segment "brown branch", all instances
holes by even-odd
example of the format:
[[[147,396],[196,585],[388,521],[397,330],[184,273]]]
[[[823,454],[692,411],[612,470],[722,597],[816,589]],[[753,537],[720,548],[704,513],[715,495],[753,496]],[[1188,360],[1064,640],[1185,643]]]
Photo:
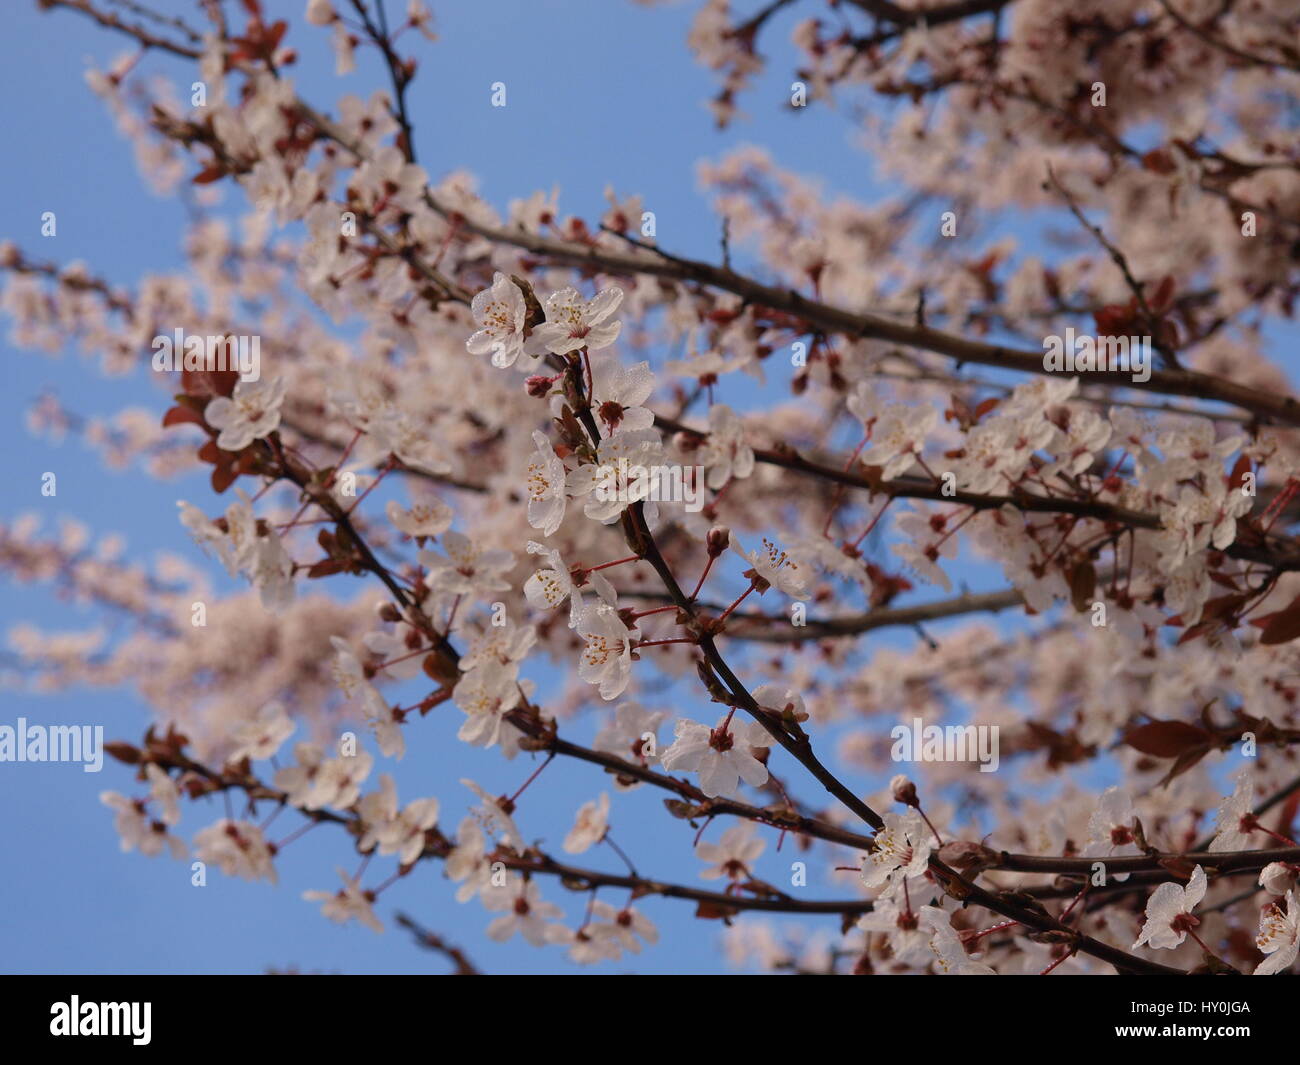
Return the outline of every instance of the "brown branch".
[[[766,285],[726,268],[653,249],[645,254],[634,255],[534,235],[521,230],[506,230],[474,221],[444,207],[426,187],[424,200],[444,218],[454,218],[463,230],[493,242],[515,246],[559,263],[616,274],[652,276],[699,283],[740,296],[745,302],[796,316],[812,328],[853,337],[881,340],[950,357],[961,363],[973,363],[1035,374],[1047,374],[1042,354],[968,339],[915,323],[909,324],[847,310],[804,297],[793,289]],[[1300,402],[1294,397],[1252,388],[1215,376],[1191,370],[1154,370],[1146,383],[1132,385],[1144,390],[1231,404],[1271,421],[1300,426]],[[198,51],[151,38],[144,29],[127,26],[114,16],[98,12],[85,0],[41,0],[49,6],[64,6],[84,13],[106,26],[130,34],[145,43],[190,58],[199,58]],[[304,118],[359,158],[364,157],[358,146],[339,127],[299,99],[295,102]],[[1104,370],[1076,373],[1082,381],[1114,387],[1113,375]]]
[[[900,498],[912,498],[972,507],[978,510],[997,510],[1006,504],[1025,512],[1065,514],[1154,531],[1163,528],[1158,516],[1095,500],[1066,497],[1051,497],[1022,492],[1011,495],[988,495],[955,489],[947,494],[941,484],[923,478],[907,477],[878,481],[831,464],[824,464],[805,458],[788,446],[772,449],[752,448],[757,461],[838,483]],[[1291,541],[1275,539],[1281,553],[1260,546],[1239,542],[1230,545],[1223,553],[1233,558],[1262,563],[1282,571],[1300,570],[1300,548]],[[691,428],[671,419],[657,415],[654,422],[662,428],[704,438],[709,435],[707,431]]]
[[[455,964],[455,975],[481,975],[480,971],[470,960],[463,950],[450,944],[442,937],[425,928],[404,913],[399,912],[395,918],[397,924],[412,933],[416,943],[420,946],[445,956]]]

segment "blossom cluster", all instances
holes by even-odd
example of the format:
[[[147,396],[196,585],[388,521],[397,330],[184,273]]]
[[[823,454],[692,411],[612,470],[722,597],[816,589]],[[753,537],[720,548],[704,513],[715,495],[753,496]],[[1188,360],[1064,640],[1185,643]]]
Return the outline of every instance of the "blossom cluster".
[[[87,264],[50,265],[11,243],[0,244],[1,306],[14,344],[52,354],[74,346],[112,376],[138,370],[158,329],[259,337],[266,375],[253,381],[213,367],[150,377],[149,405],[89,420],[50,395],[32,405],[29,429],[79,438],[112,465],[157,478],[203,473],[212,491],[178,503],[180,531],[198,550],[137,562],[116,537],[27,515],[0,523],[0,570],[115,619],[80,631],[14,627],[7,678],[38,688],[133,689],[155,720],[142,740],[111,745],[138,784],[102,792],[124,850],[208,863],[224,875],[277,884],[303,832],[338,835],[338,882],[303,893],[328,920],[385,930],[384,893],[406,877],[444,876],[449,897],[482,905],[485,938],[561,950],[576,964],[605,964],[671,941],[676,904],[713,923],[731,960],[774,971],[972,974],[1293,970],[1300,938],[1297,752],[1300,747],[1300,405],[1269,348],[1300,291],[1294,254],[1300,144],[1278,124],[1274,88],[1297,80],[1270,40],[1282,5],[1257,4],[1195,34],[1138,0],[1097,6],[1078,25],[1046,0],[1016,0],[994,50],[960,4],[858,27],[861,10],[805,18],[811,0],[740,15],[727,0],[705,0],[694,14],[687,44],[723,82],[712,113],[724,125],[760,81],[762,36],[787,16],[811,104],[865,92],[903,101],[863,131],[901,190],[870,205],[839,199],[752,147],[700,167],[725,233],[719,263],[668,252],[638,229],[646,203],[609,188],[603,210],[569,215],[544,191],[495,206],[465,171],[431,174],[415,153],[414,38],[436,45],[432,14],[415,1],[396,27],[360,24],[331,0],[309,0],[304,28],[271,21],[250,1],[240,27],[214,25],[162,48],[195,65],[207,88],[202,106],[133,82],[133,59],[88,76],[161,191],[194,177],[185,270],[119,285]],[[1040,338],[1084,320],[1101,336],[1151,333],[1160,364],[1147,380],[1048,372],[1034,351]],[[385,67],[393,85],[325,107],[302,98],[293,65],[321,30],[344,77],[363,48]],[[898,765],[885,736],[915,720],[997,736],[997,772],[954,759]],[[610,491],[610,469],[698,469],[703,506]],[[1080,237],[1050,255],[1005,217],[1038,205]],[[655,832],[681,853],[672,875],[644,868],[637,832]],[[556,761],[584,783],[581,806],[554,818]],[[459,773],[430,782],[422,754],[449,747]],[[225,812],[182,835],[183,814],[217,798]],[[1104,123],[1078,88],[1096,82],[1110,94]],[[956,229],[924,216],[934,203],[952,205]],[[1128,48],[1144,48],[1154,69],[1135,73]]]

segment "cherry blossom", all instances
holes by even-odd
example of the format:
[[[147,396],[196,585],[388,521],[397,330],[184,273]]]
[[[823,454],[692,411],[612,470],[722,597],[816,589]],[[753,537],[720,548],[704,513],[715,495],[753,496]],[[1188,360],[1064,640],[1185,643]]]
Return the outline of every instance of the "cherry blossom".
[[[1245,850],[1250,848],[1254,820],[1253,807],[1255,803],[1253,783],[1248,772],[1237,773],[1234,792],[1221,803],[1216,815],[1215,836],[1209,847],[1212,852]]]
[[[492,365],[499,368],[507,368],[514,365],[524,350],[524,330],[527,314],[523,293],[513,281],[498,271],[489,289],[484,289],[475,295],[471,308],[475,321],[482,327],[466,341],[466,348],[471,354],[482,355],[490,352]]]
[[[403,625],[396,633],[383,630],[366,633],[362,638],[362,642],[373,659],[379,659],[383,662],[371,661],[369,665],[376,677],[395,680],[405,680],[420,674],[421,666],[419,656],[412,653],[412,646],[419,647],[420,633]]]
[[[900,815],[889,811],[883,815],[884,826],[874,836],[874,845],[862,866],[862,882],[870,888],[888,887],[892,891],[898,888],[905,880],[924,874],[932,848],[931,833],[919,812],[913,808]]]
[[[608,829],[609,798],[607,793],[602,793],[600,799],[585,803],[579,810],[573,827],[564,840],[563,849],[569,854],[581,854],[603,839]]]
[[[1294,868],[1280,862],[1272,862],[1265,866],[1260,872],[1257,883],[1271,894],[1277,896],[1284,895],[1295,886],[1300,877],[1300,873]]]
[[[570,599],[570,627],[575,626],[582,613],[583,606],[581,593],[575,584],[569,569],[564,565],[559,550],[534,541],[529,541],[527,547],[528,553],[546,556],[549,566],[536,571],[525,581],[523,589],[527,601],[538,610],[550,610]],[[592,579],[604,582],[605,578],[598,574],[591,574]],[[607,601],[613,602],[612,588]]]
[[[613,717],[607,719],[592,741],[593,749],[610,753],[645,766],[658,765],[657,732],[670,715],[665,711],[651,711],[632,701],[625,701],[616,707]],[[635,781],[623,782],[620,778],[619,787],[634,787]]]
[[[960,936],[952,927],[950,915],[935,907],[926,906],[921,908],[919,916],[923,928],[930,932],[929,944],[936,958],[936,968],[941,973],[952,975],[997,975],[996,971],[991,967],[970,958]]]
[[[286,392],[286,385],[281,378],[270,380],[238,381],[231,397],[217,396],[208,405],[204,412],[204,417],[208,424],[219,431],[217,446],[228,451],[241,451],[257,439],[263,439],[276,430],[280,423],[282,405]]]
[[[606,933],[624,950],[630,953],[640,953],[643,941],[651,946],[659,941],[658,931],[653,923],[639,911],[629,906],[619,909],[599,899],[592,903],[592,916],[604,920],[604,927],[610,930]]]
[[[752,579],[761,582],[760,593],[768,586],[774,586],[779,591],[795,599],[801,600],[809,598],[808,582],[811,576],[806,567],[777,546],[775,542],[763,537],[761,550],[747,551],[733,533],[730,540],[730,548],[751,564]]]
[[[806,721],[809,715],[802,694],[793,688],[783,688],[779,685],[766,684],[755,688],[752,694],[755,700],[759,705],[780,715],[788,714],[796,721]]]
[[[371,726],[380,752],[387,757],[399,759],[404,755],[406,747],[401,728],[402,719],[394,710],[387,699],[372,686],[366,685],[362,690],[362,705],[366,721]]]
[[[641,362],[626,366],[607,352],[592,361],[592,394],[591,403],[600,424],[611,434],[620,431],[647,429],[653,425],[654,416],[651,410],[643,406],[653,391],[655,378],[648,362]]]
[[[746,444],[743,423],[726,404],[716,404],[709,409],[709,435],[700,457],[708,472],[707,479],[708,486],[713,489],[722,489],[732,478],[743,479],[751,476],[754,470],[754,457],[752,449]]]
[[[1261,913],[1259,933],[1256,938],[1257,947],[1269,956],[1255,968],[1254,975],[1269,975],[1284,972],[1295,962],[1300,946],[1300,907],[1294,891],[1288,891],[1285,897],[1285,911],[1276,903],[1272,903]]]
[[[1148,899],[1145,912],[1147,916],[1134,947],[1148,945],[1153,948],[1173,949],[1180,945],[1191,931],[1200,924],[1192,912],[1205,896],[1207,888],[1206,876],[1201,866],[1197,864],[1186,885],[1168,882],[1160,884]]]
[[[695,846],[695,853],[698,858],[712,864],[700,874],[703,879],[716,879],[724,877],[733,880],[747,879],[753,876],[753,864],[764,851],[766,844],[762,839],[755,837],[752,825],[747,823],[727,829],[716,844],[703,840]]]
[[[566,287],[548,296],[543,305],[547,320],[534,329],[524,349],[530,354],[541,355],[548,353],[564,354],[584,348],[593,351],[608,347],[617,339],[623,323],[610,319],[620,306],[624,296],[623,290],[615,286],[603,290],[590,300],[584,300],[574,287]]]
[[[425,798],[411,802],[383,829],[379,841],[379,854],[395,853],[402,866],[412,865],[421,854],[425,844],[425,832],[436,823],[440,805],[436,798]]]
[[[614,960],[621,956],[621,947],[612,925],[601,922],[589,921],[580,928],[572,929],[556,924],[546,927],[546,939],[548,943],[568,946],[567,957],[576,963],[588,965],[607,960]]]
[[[530,655],[537,641],[537,633],[535,627],[509,622],[503,625],[491,624],[476,636],[468,633],[469,645],[459,662],[461,669],[467,672],[484,665],[494,663],[503,666],[520,663]]]
[[[388,410],[368,427],[369,440],[379,453],[392,455],[409,467],[434,475],[449,473],[451,467],[439,446],[423,434],[417,422],[405,413],[394,408]]]
[[[887,479],[893,479],[908,471],[915,463],[915,459],[938,419],[938,411],[930,406],[913,408],[892,408],[872,417],[871,446],[860,455],[862,465],[882,467],[882,476]]]
[[[660,762],[668,772],[680,771],[697,772],[701,789],[709,796],[735,796],[741,780],[755,788],[763,785],[768,779],[768,769],[753,754],[754,747],[763,747],[772,742],[765,730],[755,722],[725,718],[713,729],[697,722],[681,719],[676,722],[673,743],[660,754]]]
[[[458,733],[458,739],[476,746],[492,746],[503,741],[502,731],[512,728],[503,716],[518,705],[523,694],[514,665],[503,665],[498,661],[490,661],[477,666],[461,676],[452,693],[452,698],[467,716]]]
[[[115,811],[114,826],[120,838],[120,848],[124,853],[136,850],[149,857],[157,856],[166,849],[174,859],[183,859],[187,852],[184,841],[168,832],[165,821],[150,819],[144,802],[130,799],[114,791],[103,791],[99,797],[101,802]]]
[[[304,891],[302,896],[305,900],[322,902],[322,915],[336,923],[345,923],[355,919],[377,933],[382,933],[384,929],[383,923],[376,916],[373,909],[373,899],[368,892],[363,891],[355,879],[349,877],[344,870],[338,869],[338,873],[345,886],[335,893],[315,890]]]
[[[648,468],[661,462],[662,442],[655,429],[631,429],[620,431],[601,440],[597,448],[596,462],[583,464],[568,473],[567,483],[570,495],[580,498],[587,497],[583,509],[587,518],[607,524],[613,523],[633,501],[629,485],[626,492],[619,491],[618,477],[620,469],[640,466]]]
[[[473,781],[462,778],[461,782],[479,797],[480,803],[473,812],[485,830],[499,837],[504,842],[518,851],[525,850],[522,837],[509,811],[499,799],[491,796]]]
[[[414,503],[409,507],[404,507],[396,500],[389,501],[386,508],[386,514],[393,525],[406,535],[414,538],[439,536],[451,526],[453,515],[452,509],[438,499]]]
[[[130,47],[84,80],[133,154],[148,191],[182,201],[154,243],[179,260],[60,262],[26,240],[0,241],[0,306],[11,345],[115,380],[107,409],[52,381],[25,403],[32,450],[18,465],[48,473],[0,520],[0,565],[28,603],[53,603],[10,626],[5,678],[31,697],[57,691],[141,708],[140,727],[108,739],[102,799],[120,848],[195,858],[230,877],[295,879],[329,847],[343,886],[306,892],[325,919],[382,930],[377,914],[405,892],[395,949],[425,948],[474,971],[471,936],[536,947],[540,972],[572,962],[613,972],[653,946],[652,966],[672,969],[687,921],[714,919],[723,956],[776,973],[1052,974],[1291,971],[1296,965],[1295,745],[1300,734],[1300,407],[1288,358],[1298,294],[1294,18],[1286,4],[1193,6],[695,0],[688,11],[647,3],[646,18],[679,19],[687,47],[714,83],[712,116],[747,123],[700,160],[678,158],[692,138],[660,138],[666,164],[696,164],[703,215],[606,171],[618,132],[509,85],[529,119],[502,141],[522,164],[477,174],[456,157],[456,127],[491,105],[476,89],[430,117],[429,70],[440,70],[434,15],[423,2],[196,5],[183,16],[152,12],[149,0],[54,2],[52,18],[111,32]],[[772,86],[790,85],[789,108],[833,109],[877,166],[872,182],[844,183],[837,159],[773,148]],[[154,335],[257,336],[258,372],[141,373]],[[178,528],[66,489],[70,454],[152,487],[184,478]],[[950,754],[897,765],[890,725],[921,723],[1001,750],[996,774]],[[448,947],[426,890],[440,875],[467,918]],[[571,188],[534,141],[564,143],[588,190]],[[246,895],[275,915],[322,879]],[[428,797],[430,766],[491,782]],[[656,469],[683,493],[651,493],[630,471]],[[610,834],[609,790],[630,814]],[[771,883],[758,879],[757,860],[774,846]]]
[[[492,912],[506,911],[503,915],[492,920],[488,925],[486,934],[494,941],[503,942],[518,934],[534,946],[541,946],[548,941],[548,921],[564,916],[560,907],[541,898],[539,884],[533,880],[526,881],[514,874],[505,887],[487,889],[482,896],[485,907]]]
[[[1134,825],[1137,815],[1131,795],[1122,787],[1112,786],[1103,793],[1097,807],[1090,816],[1088,822],[1088,839],[1083,851],[1085,856],[1103,858],[1111,856],[1135,855],[1141,853],[1136,840]],[[1126,880],[1129,876],[1124,873],[1115,873],[1116,880]]]
[[[227,875],[249,880],[266,879],[275,884],[278,879],[272,860],[272,853],[258,826],[247,821],[224,818],[197,833],[194,840],[194,853],[199,860],[216,865]]]
[[[528,521],[534,528],[541,529],[544,536],[550,536],[555,533],[564,517],[566,505],[566,471],[562,460],[557,457],[547,437],[539,432],[534,432],[533,437],[538,451],[530,457],[527,469],[528,505]]]
[[[486,856],[486,838],[478,822],[472,817],[466,817],[458,827],[455,845],[446,859],[445,866],[448,877],[460,884],[456,896],[458,902],[464,902],[476,895],[492,883],[492,864]]]
[[[629,632],[613,607],[602,601],[584,607],[575,627],[585,643],[578,669],[579,676],[588,683],[597,686],[602,699],[611,700],[618,698],[628,686],[631,674],[631,645]]]
[[[443,555],[428,549],[419,553],[419,561],[429,569],[429,584],[442,592],[478,598],[509,589],[510,583],[502,577],[514,564],[514,555],[506,550],[488,548],[476,543],[463,534],[452,531],[442,536]]]
[[[231,737],[237,745],[231,755],[232,762],[246,757],[251,760],[268,758],[275,754],[294,730],[295,726],[285,712],[283,705],[273,701],[261,708],[253,720],[235,730]]]
[[[922,928],[919,915],[906,907],[900,907],[897,901],[887,896],[873,901],[872,910],[858,919],[857,927],[869,933],[883,933],[887,939],[892,955],[905,964],[919,964],[928,963],[936,952],[930,945],[931,936]]]
[[[361,786],[367,778],[373,765],[373,757],[365,751],[329,759],[325,758],[323,749],[314,743],[299,743],[293,748],[297,764],[279,769],[273,778],[276,785],[287,793],[294,804],[308,810],[330,807],[345,809],[353,805],[359,797]]]

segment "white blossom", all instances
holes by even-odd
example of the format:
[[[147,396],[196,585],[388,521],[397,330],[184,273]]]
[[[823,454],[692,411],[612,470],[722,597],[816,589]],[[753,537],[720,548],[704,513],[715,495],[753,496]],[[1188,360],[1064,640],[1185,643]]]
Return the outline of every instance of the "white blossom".
[[[602,793],[599,799],[587,802],[579,810],[574,825],[563,842],[563,848],[566,853],[575,854],[583,853],[603,839],[608,828],[609,798],[608,793]]]
[[[281,378],[270,380],[238,381],[230,397],[218,396],[213,398],[205,409],[204,418],[211,427],[219,430],[216,446],[227,451],[241,451],[256,439],[264,439],[279,427],[281,417],[280,408],[285,396],[285,385]]]
[[[699,874],[705,879],[718,879],[724,877],[736,881],[752,878],[754,873],[753,865],[765,849],[765,842],[756,836],[753,822],[743,822],[727,829],[716,844],[701,840],[695,847],[696,856],[702,860],[712,864]]]
[[[523,293],[511,279],[497,271],[490,288],[481,291],[472,298],[471,311],[480,328],[466,342],[466,349],[473,355],[491,354],[492,365],[499,368],[507,368],[514,365],[524,350],[524,329],[527,317],[527,309]]]
[[[543,304],[547,320],[535,328],[525,347],[528,354],[543,355],[547,353],[564,354],[584,348],[593,351],[607,347],[618,338],[622,322],[610,318],[623,300],[623,291],[617,287],[606,288],[590,300],[584,300],[575,288],[567,287],[550,295]]]
[[[687,719],[677,720],[673,743],[661,753],[660,760],[663,768],[670,772],[685,771],[698,773],[700,788],[706,795],[733,797],[738,794],[740,780],[755,788],[765,784],[769,774],[766,766],[754,756],[753,750],[770,745],[771,737],[756,722],[734,719],[727,723],[725,717],[715,729]]]
[[[1134,947],[1145,945],[1155,948],[1174,949],[1182,943],[1190,930],[1200,923],[1191,913],[1204,897],[1207,889],[1206,876],[1201,866],[1197,864],[1186,886],[1170,882],[1160,884],[1149,898],[1146,907],[1146,919]]]

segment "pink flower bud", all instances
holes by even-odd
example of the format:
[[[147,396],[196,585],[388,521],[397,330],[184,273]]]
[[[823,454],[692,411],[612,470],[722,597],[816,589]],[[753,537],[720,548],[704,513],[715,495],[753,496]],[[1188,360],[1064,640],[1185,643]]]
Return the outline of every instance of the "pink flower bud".
[[[911,807],[919,807],[919,800],[914,783],[904,775],[900,774],[892,778],[890,784],[891,793],[895,801]]]
[[[721,556],[728,547],[730,539],[730,531],[728,527],[719,525],[710,529],[706,537],[708,555],[710,559],[715,559]]]
[[[544,398],[548,393],[554,378],[543,375],[533,375],[526,378],[525,385],[528,395],[534,398]]]

